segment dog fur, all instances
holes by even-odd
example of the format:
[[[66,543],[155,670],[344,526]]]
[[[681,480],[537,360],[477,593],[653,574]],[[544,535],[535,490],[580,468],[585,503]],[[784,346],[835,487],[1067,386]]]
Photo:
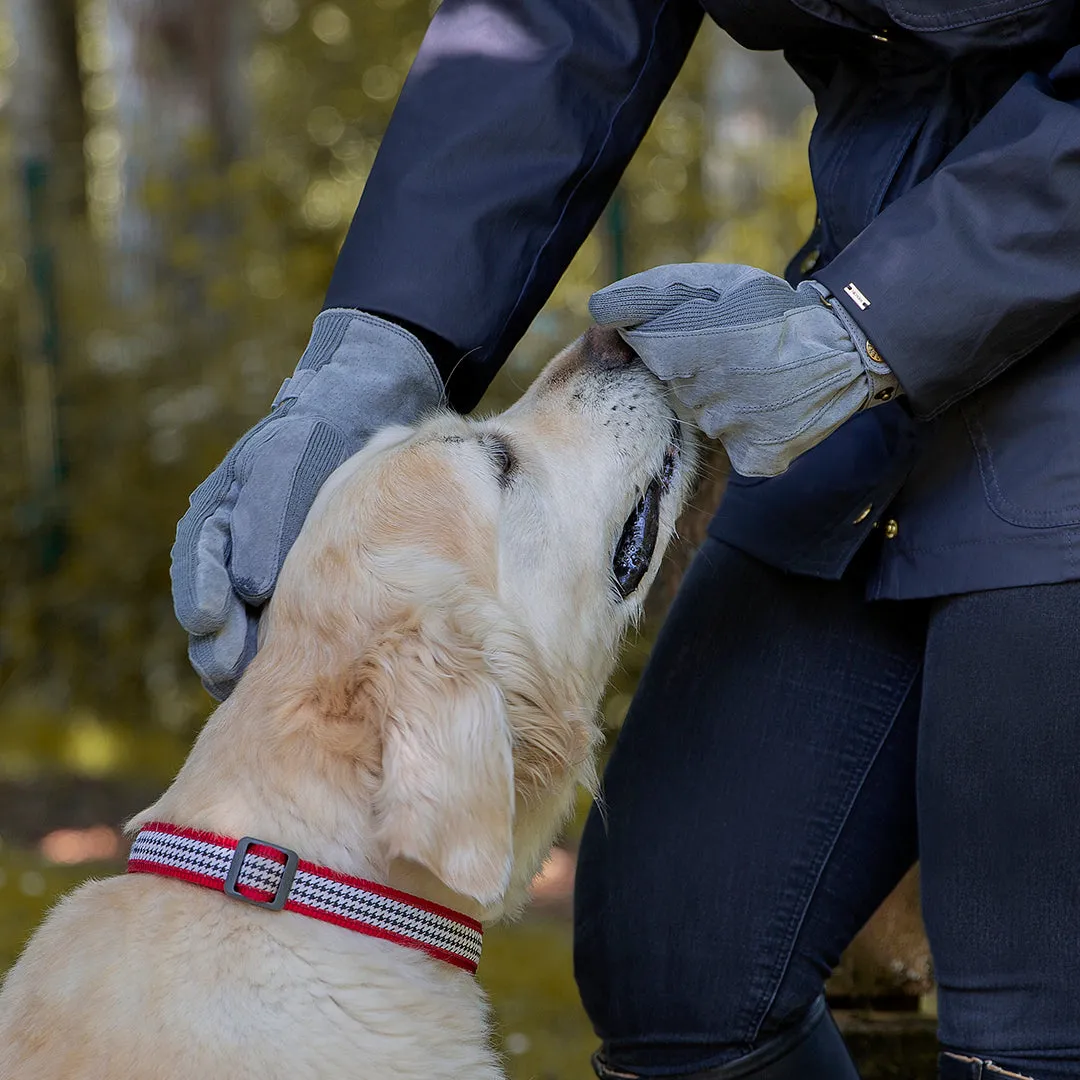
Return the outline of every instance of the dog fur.
[[[624,522],[670,450],[675,422],[661,387],[612,333],[591,332],[550,364],[516,406],[491,420],[475,421],[441,411],[417,427],[385,429],[326,481],[288,558],[261,626],[261,649],[231,697],[214,712],[170,789],[128,826],[159,820],[234,836],[252,835],[293,848],[308,860],[426,897],[488,922],[518,911],[580,784],[593,787],[598,704],[624,629],[639,613],[690,482],[692,448],[686,443],[663,501],[658,542],[644,581],[624,600],[614,590],[610,562]],[[61,902],[36,933],[0,993],[0,1077],[9,1080],[307,1080],[316,1078],[496,1080],[504,1075],[491,1044],[487,1003],[475,978],[420,952],[294,914],[262,910],[201,888],[155,876],[129,875],[88,883]]]

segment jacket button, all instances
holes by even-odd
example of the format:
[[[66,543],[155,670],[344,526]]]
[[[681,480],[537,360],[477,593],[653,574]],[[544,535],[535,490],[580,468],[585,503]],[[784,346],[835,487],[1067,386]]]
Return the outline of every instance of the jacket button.
[[[889,401],[894,396],[894,388],[890,387],[885,387],[874,395],[875,400],[883,402]]]
[[[894,519],[889,519],[885,524],[885,537],[888,539],[892,539],[897,536],[899,529],[898,522]]]
[[[873,508],[873,504],[868,504],[852,521],[852,525],[857,525],[863,522],[871,513]]]

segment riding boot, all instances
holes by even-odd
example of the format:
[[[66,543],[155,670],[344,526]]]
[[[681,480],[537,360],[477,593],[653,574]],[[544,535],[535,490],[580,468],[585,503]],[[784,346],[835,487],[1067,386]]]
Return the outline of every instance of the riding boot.
[[[689,1074],[681,1074],[676,1080],[859,1080],[859,1075],[823,998],[818,998],[799,1023],[781,1034],[770,1039],[747,1055],[725,1065]],[[611,1067],[604,1062],[601,1053],[593,1058],[593,1068],[602,1080],[636,1080],[636,1074]]]

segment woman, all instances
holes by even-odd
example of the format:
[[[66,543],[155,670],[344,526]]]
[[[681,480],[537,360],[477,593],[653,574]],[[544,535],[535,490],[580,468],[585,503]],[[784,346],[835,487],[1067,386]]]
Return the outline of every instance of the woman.
[[[918,854],[940,993],[941,1077],[954,1080],[1017,1074],[1043,1080],[1080,1076],[1080,956],[1073,922],[1080,877],[1074,750],[1080,711],[1080,560],[1080,137],[1080,14],[1070,0],[564,0],[446,0],[434,19],[386,134],[309,345],[270,416],[243,438],[196,493],[178,531],[173,574],[178,617],[192,635],[191,656],[209,689],[224,697],[252,653],[258,614],[321,479],[381,423],[409,419],[444,393],[455,408],[471,409],[592,226],[688,51],[705,11],[748,48],[780,49],[814,93],[819,114],[809,148],[820,222],[784,281],[745,266],[664,267],[610,287],[593,298],[594,315],[621,331],[707,433],[724,442],[737,472],[663,630],[605,777],[606,821],[594,813],[585,832],[578,880],[576,966],[583,999],[603,1043],[594,1063],[599,1076],[842,1080],[857,1074],[821,1000],[822,982],[841,950]]]

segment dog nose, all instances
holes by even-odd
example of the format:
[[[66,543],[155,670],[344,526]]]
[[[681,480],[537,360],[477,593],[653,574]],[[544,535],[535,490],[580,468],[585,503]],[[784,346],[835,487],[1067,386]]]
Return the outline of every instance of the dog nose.
[[[584,366],[595,370],[612,371],[641,363],[637,355],[614,328],[592,327],[585,333],[583,342]]]

